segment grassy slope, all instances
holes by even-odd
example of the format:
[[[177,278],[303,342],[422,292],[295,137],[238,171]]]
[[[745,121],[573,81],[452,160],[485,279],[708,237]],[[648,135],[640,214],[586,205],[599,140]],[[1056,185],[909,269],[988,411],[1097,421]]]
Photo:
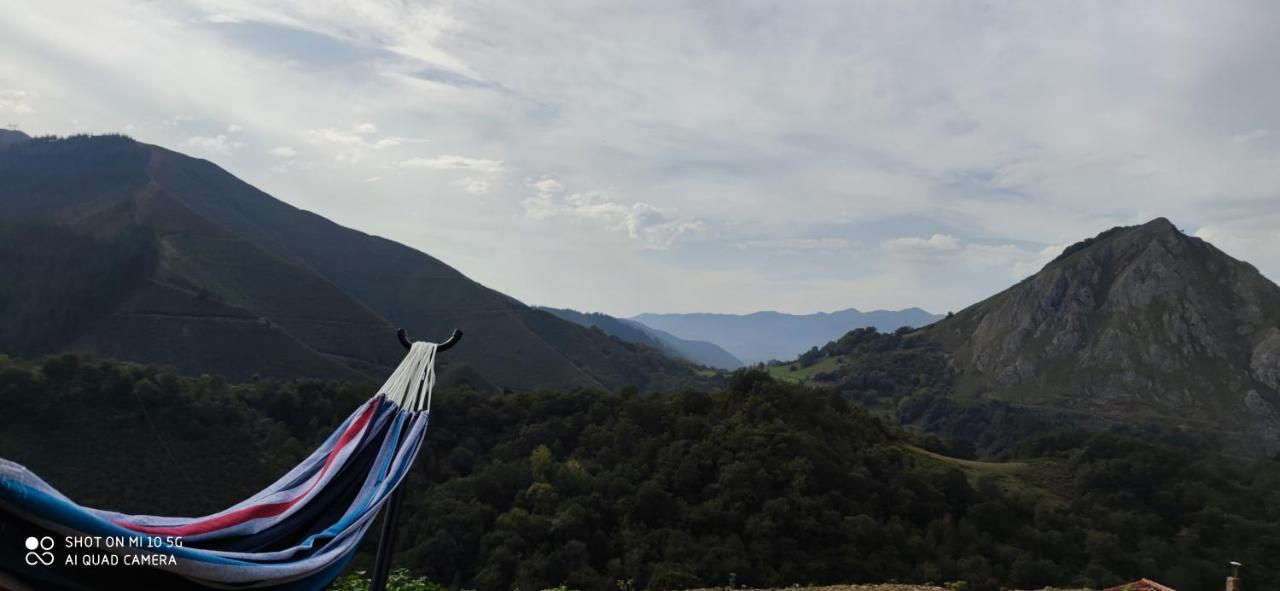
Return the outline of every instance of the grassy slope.
[[[801,367],[795,363],[773,366],[768,368],[769,374],[774,378],[786,381],[799,383],[810,380],[817,374],[834,370],[843,365],[843,361],[836,357],[826,357],[809,367]],[[793,372],[792,367],[796,367]]]
[[[955,467],[963,471],[972,484],[976,485],[979,480],[989,478],[1008,493],[1021,493],[1066,502],[1063,492],[1068,489],[1070,477],[1068,468],[1062,460],[1050,458],[1040,458],[1024,461],[1002,462],[991,462],[954,458],[920,448],[913,445],[904,445],[904,449],[918,456],[925,466],[932,464],[940,469]]]

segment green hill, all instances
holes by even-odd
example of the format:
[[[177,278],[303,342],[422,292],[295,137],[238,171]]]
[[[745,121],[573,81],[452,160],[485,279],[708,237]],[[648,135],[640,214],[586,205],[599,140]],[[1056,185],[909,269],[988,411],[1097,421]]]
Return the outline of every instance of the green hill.
[[[116,135],[19,140],[0,146],[0,221],[25,228],[5,232],[45,233],[43,245],[76,235],[62,250],[91,249],[79,243],[114,244],[127,235],[152,236],[152,259],[139,275],[68,274],[53,257],[32,256],[32,248],[9,241],[0,252],[0,260],[24,288],[5,290],[0,312],[8,322],[29,328],[5,344],[7,352],[91,351],[123,359],[169,364],[187,373],[218,373],[237,380],[257,375],[358,379],[381,374],[401,358],[393,327],[404,326],[415,338],[440,339],[459,327],[469,336],[445,361],[468,366],[496,388],[523,389],[543,386],[659,389],[701,384],[703,379],[687,364],[561,320],[480,285],[435,258],[391,241],[346,228],[265,194],[210,163]],[[107,300],[41,302],[38,293],[107,294]],[[24,315],[43,306],[57,306],[58,324],[44,324]]]

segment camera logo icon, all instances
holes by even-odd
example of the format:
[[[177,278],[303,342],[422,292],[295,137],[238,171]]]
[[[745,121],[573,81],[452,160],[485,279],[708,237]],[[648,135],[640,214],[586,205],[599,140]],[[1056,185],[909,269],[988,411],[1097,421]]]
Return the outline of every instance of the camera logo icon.
[[[54,555],[51,551],[55,543],[52,537],[46,536],[38,538],[33,536],[25,539],[25,546],[28,551],[25,556],[25,561],[28,566],[49,566],[53,564],[54,560]]]

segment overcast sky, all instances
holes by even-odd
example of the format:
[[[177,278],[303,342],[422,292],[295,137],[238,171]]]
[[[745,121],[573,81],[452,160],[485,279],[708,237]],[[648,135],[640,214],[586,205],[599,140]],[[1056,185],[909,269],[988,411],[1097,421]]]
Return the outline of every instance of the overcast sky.
[[[630,315],[638,312],[872,309],[918,306],[937,312],[960,309],[1035,271],[1067,244],[1115,226],[1163,216],[1277,279],[1280,267],[1280,2],[1216,2],[679,2],[429,2],[214,0],[145,2],[0,1],[0,121],[31,133],[116,132],[209,159],[282,200],[352,227],[409,244],[524,302]]]

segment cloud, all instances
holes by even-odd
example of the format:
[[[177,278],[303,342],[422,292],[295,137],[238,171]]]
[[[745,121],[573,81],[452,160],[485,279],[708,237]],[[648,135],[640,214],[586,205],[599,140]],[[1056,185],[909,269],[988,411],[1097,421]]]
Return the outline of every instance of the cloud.
[[[960,241],[954,236],[947,234],[934,234],[928,238],[910,237],[893,238],[882,243],[882,250],[891,257],[914,262],[933,263],[942,263],[953,255],[961,250]]]
[[[467,177],[454,182],[454,184],[459,186],[466,192],[475,195],[479,195],[487,193],[490,188],[490,183],[485,180]]]
[[[621,223],[631,238],[640,240],[648,247],[658,249],[667,249],[678,239],[687,234],[704,228],[705,224],[699,220],[688,218],[671,218],[653,206],[641,201],[632,205],[630,210],[624,217]]]
[[[526,186],[532,190],[533,194],[521,201],[527,217],[537,220],[544,220],[555,216],[563,210],[563,204],[559,203],[559,194],[563,192],[563,186],[553,178],[543,178],[538,180],[526,179]]]
[[[1007,285],[1013,270],[1034,267],[1043,249],[1162,215],[1211,234],[1232,253],[1279,279],[1280,173],[1275,124],[1280,73],[1265,57],[1280,54],[1272,24],[1280,19],[1280,3],[992,4],[979,11],[947,3],[890,3],[871,11],[856,3],[827,3],[817,10],[782,10],[784,2],[639,4],[320,1],[173,0],[87,10],[81,2],[46,0],[0,21],[0,88],[21,88],[27,95],[4,94],[2,112],[34,134],[115,131],[132,121],[141,140],[210,155],[185,143],[192,135],[242,137],[224,126],[234,121],[255,144],[299,148],[307,162],[228,147],[219,164],[292,204],[457,262],[462,272],[523,299],[613,311],[721,306],[802,310],[864,306],[958,308]],[[460,193],[469,179],[488,183],[484,199],[456,199],[441,208],[415,195]],[[427,209],[440,226],[468,229],[466,241],[425,234],[412,221]],[[545,279],[564,267],[606,279],[598,290]],[[861,241],[856,256],[795,257],[790,252],[852,252],[832,237]],[[647,243],[680,245],[661,257],[634,247]],[[660,287],[683,279],[689,288],[636,290],[631,279]],[[13,115],[16,100],[39,111]],[[556,171],[551,180],[530,171]]]
[[[1063,251],[1066,245],[1054,245],[1038,248],[1027,248],[1013,244],[988,244],[965,242],[949,234],[934,234],[929,237],[902,237],[883,241],[880,249],[897,264],[935,267],[960,265],[972,269],[1006,270],[1009,276],[1019,278],[1035,273]]]
[[[603,191],[590,191],[565,194],[563,186],[554,179],[544,178],[537,181],[526,181],[527,186],[533,190],[533,194],[522,201],[526,216],[532,219],[542,221],[557,217],[564,217],[601,222],[605,229],[624,232],[631,238],[640,242],[646,249],[667,250],[684,235],[706,228],[703,221],[688,217],[673,217],[654,206],[643,202],[637,202],[627,205],[619,194]]]
[[[232,150],[240,148],[246,145],[242,142],[229,140],[225,134],[219,134],[215,136],[194,136],[187,139],[183,144],[187,147],[200,151],[224,155],[229,154]]]
[[[378,129],[376,125],[365,122],[353,124],[347,129],[328,127],[308,130],[305,134],[311,143],[322,146],[329,146],[334,161],[348,167],[354,166],[365,160],[372,150],[376,152],[396,148],[404,144],[423,143],[430,141],[423,138],[396,136],[376,137]],[[390,166],[389,162],[381,161],[380,166]]]
[[[472,72],[463,61],[455,57],[443,45],[444,37],[455,33],[464,26],[455,16],[451,6],[443,4],[388,3],[376,2],[349,2],[336,6],[329,3],[305,1],[244,2],[239,0],[204,0],[199,3],[203,10],[203,20],[222,24],[263,23],[305,31],[337,39],[352,46],[378,48],[420,65],[424,64],[465,75]]]
[[[838,237],[786,237],[748,240],[737,243],[743,247],[755,249],[792,252],[835,252],[850,249],[857,245],[856,241]]]
[[[530,183],[528,184],[538,192],[550,194],[559,193],[563,191],[562,185],[554,179],[550,178],[544,178]]]
[[[306,135],[314,142],[318,142],[334,144],[345,146],[363,146],[367,140],[359,133],[351,131],[344,131],[332,128],[324,128],[306,131]]]
[[[283,158],[291,158],[297,155],[297,151],[293,148],[288,146],[279,146],[269,151],[271,155]]]
[[[384,149],[397,147],[403,144],[418,143],[426,143],[431,141],[425,138],[418,138],[394,136],[389,136],[380,139],[373,143],[372,147],[379,150]]]
[[[1271,131],[1265,128],[1258,128],[1251,131],[1232,135],[1231,140],[1237,143],[1246,143],[1262,139],[1270,135]]]
[[[227,128],[227,133],[235,133],[239,132],[243,130],[242,126],[238,124],[230,124]]]
[[[1065,244],[1048,246],[1037,249],[1025,248],[1011,244],[986,245],[980,244],[970,244],[965,247],[965,263],[970,266],[996,270],[1006,270],[1011,278],[1021,278],[1034,274],[1059,255],[1069,245]]]
[[[10,90],[0,89],[0,112],[7,112],[19,114],[28,114],[36,112],[29,102],[30,95],[27,91],[17,90]]]
[[[408,143],[423,143],[430,140],[422,138],[395,136],[388,136],[377,139],[369,137],[377,133],[378,127],[371,123],[355,123],[347,129],[328,127],[308,130],[306,134],[313,142],[334,144],[347,147],[371,147],[377,149],[382,149],[394,147]]]
[[[460,170],[492,175],[503,172],[505,168],[503,161],[480,158],[475,158],[457,155],[446,154],[430,158],[415,157],[400,161],[398,165],[404,168],[427,168],[441,170]]]

